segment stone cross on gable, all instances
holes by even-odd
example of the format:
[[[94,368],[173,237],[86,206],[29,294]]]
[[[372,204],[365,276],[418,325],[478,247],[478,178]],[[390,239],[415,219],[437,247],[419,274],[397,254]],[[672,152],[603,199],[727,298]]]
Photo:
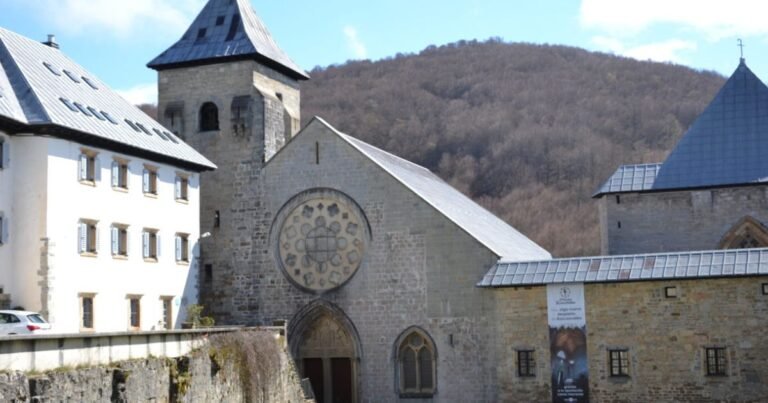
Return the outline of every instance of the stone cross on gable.
[[[744,56],[743,51],[744,45],[742,39],[738,38],[740,39],[737,39],[738,45],[737,45],[740,49],[740,59],[743,63],[744,59]]]

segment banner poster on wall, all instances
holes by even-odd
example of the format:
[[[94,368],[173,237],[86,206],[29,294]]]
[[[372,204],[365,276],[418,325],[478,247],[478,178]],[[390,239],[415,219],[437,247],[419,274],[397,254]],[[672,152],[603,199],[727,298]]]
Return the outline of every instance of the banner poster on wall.
[[[551,284],[547,286],[548,319],[550,340],[551,362],[552,371],[551,378],[552,399],[553,403],[585,403],[589,401],[588,384],[588,367],[586,337],[586,324],[584,294],[584,286],[581,282],[571,284]]]

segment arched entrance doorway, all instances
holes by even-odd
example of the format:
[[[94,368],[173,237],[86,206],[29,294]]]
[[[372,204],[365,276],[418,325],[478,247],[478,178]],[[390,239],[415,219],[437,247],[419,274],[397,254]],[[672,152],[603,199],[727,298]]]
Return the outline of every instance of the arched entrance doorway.
[[[299,371],[303,378],[309,378],[318,403],[357,403],[358,368],[360,356],[360,347],[356,332],[351,322],[342,311],[326,302],[315,302],[297,314],[289,329],[289,343]]]

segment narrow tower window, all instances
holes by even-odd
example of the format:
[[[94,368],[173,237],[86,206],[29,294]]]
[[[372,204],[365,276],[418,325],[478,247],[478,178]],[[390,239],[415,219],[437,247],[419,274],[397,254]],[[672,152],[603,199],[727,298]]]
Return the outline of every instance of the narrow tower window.
[[[208,102],[203,104],[200,110],[200,131],[212,131],[219,130],[218,109],[216,105],[212,102]]]

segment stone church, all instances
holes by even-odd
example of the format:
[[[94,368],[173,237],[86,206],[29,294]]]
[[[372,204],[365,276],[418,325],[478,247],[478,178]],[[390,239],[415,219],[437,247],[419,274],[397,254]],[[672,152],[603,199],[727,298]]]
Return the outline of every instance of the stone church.
[[[768,191],[760,180],[768,177],[768,165],[762,158],[768,145],[768,90],[743,63],[664,164],[623,166],[597,193],[605,256],[556,260],[545,250],[425,169],[356,139],[317,117],[300,130],[300,84],[309,77],[280,49],[247,0],[209,0],[182,38],[148,64],[159,73],[159,120],[218,166],[218,170],[201,174],[201,207],[200,298],[220,324],[287,324],[289,348],[303,377],[309,377],[317,402],[440,401],[557,401],[550,390],[556,359],[551,356],[547,321],[548,285],[583,283],[586,311],[590,401],[760,400],[768,395],[767,349],[762,342],[768,310],[768,249],[712,251],[716,248],[765,246],[768,236],[762,221],[768,218]],[[746,147],[749,158],[736,154]]]

